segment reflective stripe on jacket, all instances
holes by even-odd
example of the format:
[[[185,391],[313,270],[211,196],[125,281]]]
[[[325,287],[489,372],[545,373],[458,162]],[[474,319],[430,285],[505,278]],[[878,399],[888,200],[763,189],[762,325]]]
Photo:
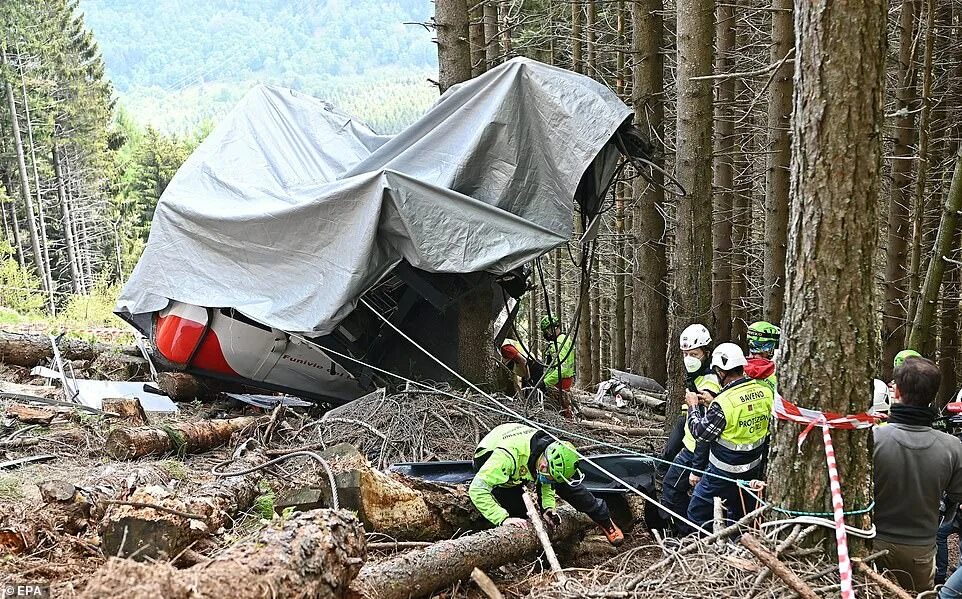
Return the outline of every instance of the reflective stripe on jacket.
[[[774,400],[774,392],[766,382],[752,379],[742,379],[722,390],[715,400],[724,414],[726,427],[711,445],[709,459],[709,463],[723,471],[733,474],[743,474],[755,468],[761,463],[768,433]]]

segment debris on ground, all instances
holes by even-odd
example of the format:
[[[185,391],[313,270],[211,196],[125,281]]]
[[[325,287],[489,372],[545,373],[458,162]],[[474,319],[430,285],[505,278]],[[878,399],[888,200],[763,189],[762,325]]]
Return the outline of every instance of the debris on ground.
[[[440,385],[378,391],[332,410],[283,396],[231,394],[205,382],[204,401],[179,402],[177,413],[152,412],[132,397],[104,398],[102,411],[77,404],[64,395],[60,380],[30,374],[36,366],[56,370],[55,357],[41,349],[39,335],[11,355],[11,334],[0,335],[2,356],[17,355],[16,363],[0,362],[0,550],[5,555],[0,567],[4,581],[50,584],[52,597],[261,597],[305,594],[321,597],[495,596],[512,597],[800,597],[833,595],[838,584],[838,567],[817,544],[826,529],[795,523],[774,524],[761,512],[704,540],[666,538],[647,531],[644,499],[629,494],[618,511],[627,536],[625,545],[614,549],[588,520],[566,510],[561,526],[547,531],[563,571],[553,572],[531,530],[489,526],[472,507],[465,484],[415,478],[390,470],[391,464],[467,460],[488,430],[522,416],[567,435],[585,455],[627,453],[658,454],[664,442],[663,394],[651,388],[613,395],[575,393],[580,417],[570,421],[538,393],[525,399],[483,395]],[[108,367],[103,355],[135,357],[131,350],[89,342],[60,349],[76,376],[131,377],[130,367]],[[874,555],[855,563],[858,597],[895,597],[871,567]],[[173,376],[167,379],[191,385],[200,379]]]

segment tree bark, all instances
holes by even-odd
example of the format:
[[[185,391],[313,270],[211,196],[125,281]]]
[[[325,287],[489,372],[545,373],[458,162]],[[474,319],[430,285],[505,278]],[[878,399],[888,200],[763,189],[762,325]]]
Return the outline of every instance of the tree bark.
[[[714,23],[714,0],[679,0],[676,4],[677,23],[676,134],[675,177],[687,193],[676,202],[675,241],[672,263],[673,286],[669,311],[672,315],[668,347],[673,355],[681,330],[693,323],[704,323],[710,330],[714,329],[712,293],[713,252],[712,235],[712,135],[713,131],[712,86],[710,80],[694,79],[711,75],[713,63]],[[668,361],[668,387],[670,392],[666,426],[671,427],[680,413],[683,367],[680,359]]]
[[[572,64],[572,70],[577,73],[584,73],[582,37],[583,33],[582,22],[583,24],[583,13],[582,0],[572,0],[571,5],[571,42]]]
[[[908,253],[909,211],[910,196],[908,192],[911,181],[913,143],[915,132],[916,70],[913,55],[916,22],[919,0],[903,0],[899,22],[898,83],[896,108],[899,115],[895,120],[895,131],[891,171],[892,179],[888,208],[886,260],[882,333],[883,352],[882,361],[882,374],[886,380],[891,380],[894,357],[904,346],[907,311],[905,306],[908,298],[907,271],[906,265]]]
[[[171,511],[121,504],[112,505],[107,509],[100,529],[103,551],[107,556],[130,557],[140,560],[149,559],[171,560],[191,544],[231,524],[234,516],[250,507],[258,493],[258,484],[264,473],[258,471],[240,476],[225,477],[205,484],[187,494],[169,494],[161,487],[148,487],[137,489],[129,498],[129,502],[161,507]],[[266,461],[262,454],[255,452],[233,462],[229,469],[237,471],[257,466]],[[172,512],[191,514],[198,518],[188,518]]]
[[[46,363],[53,358],[53,352],[49,338],[39,335],[28,335],[0,332],[0,363],[30,368]],[[133,356],[140,356],[140,350],[135,346],[118,346],[96,343],[90,343],[75,339],[63,338],[57,343],[62,358],[67,361],[76,360],[92,361],[101,354],[107,352],[115,352]]]
[[[950,258],[953,248],[953,241],[956,237],[959,211],[962,210],[962,148],[956,156],[954,173],[943,211],[937,235],[932,259],[929,262],[921,290],[915,319],[912,325],[908,346],[914,348],[926,348],[930,345],[931,333],[934,325],[938,296],[946,266],[946,258]]]
[[[498,34],[498,7],[495,0],[484,0],[483,5],[483,11],[485,47],[485,53],[487,66],[488,70],[498,65],[501,55],[500,40]]]
[[[406,599],[427,596],[458,581],[469,578],[474,568],[486,570],[523,559],[540,552],[541,546],[531,528],[521,529],[510,525],[436,543],[424,549],[414,550],[402,555],[364,567],[352,585],[348,596],[353,598],[370,597],[380,599]],[[551,531],[551,540],[556,543],[572,538],[590,525],[588,518],[562,506],[562,524]]]
[[[55,289],[49,254],[49,246],[46,231],[46,220],[43,205],[43,199],[40,186],[39,170],[37,164],[37,155],[33,132],[33,128],[22,61],[18,61],[18,70],[20,78],[25,121],[27,129],[27,139],[30,150],[30,159],[34,183],[34,192],[36,193],[38,225],[42,254],[43,270],[46,280],[48,308],[52,315],[55,311],[54,293]]]
[[[735,100],[735,78],[729,78],[718,81],[715,111],[714,132],[715,136],[713,233],[714,253],[713,291],[715,332],[716,339],[727,340],[731,338],[732,315],[732,270],[733,224],[732,220],[734,185],[734,142],[735,138],[733,108]],[[736,15],[735,2],[717,5],[716,15],[717,54],[715,58],[715,69],[720,75],[734,71],[736,62]]]
[[[469,41],[469,17],[467,0],[435,0],[435,20],[436,24],[439,64],[439,84],[440,92],[444,93],[448,88],[471,78],[471,57]]]
[[[766,256],[764,263],[764,315],[768,321],[776,323],[781,321],[784,310],[785,280],[785,265],[790,187],[790,168],[791,152],[790,139],[793,81],[793,64],[786,61],[775,71],[770,90],[768,106],[768,128],[770,136],[767,156],[765,240]],[[772,26],[770,60],[774,63],[784,60],[794,47],[793,0],[772,0]]]
[[[73,293],[81,293],[80,276],[77,260],[76,242],[73,235],[71,214],[62,171],[59,146],[55,143],[52,150],[52,159],[63,220],[64,237]]]
[[[355,518],[347,511],[315,510],[282,519],[258,534],[257,538],[230,547],[215,559],[179,571],[168,563],[143,563],[113,558],[92,576],[80,596],[86,599],[152,599],[158,597],[173,599],[192,599],[230,597],[234,599],[265,599],[273,597],[313,597],[321,599],[340,599],[360,569],[366,554],[363,530]]]
[[[913,202],[914,207],[912,249],[910,267],[910,288],[908,312],[908,324],[914,324],[922,299],[921,283],[924,269],[922,257],[925,240],[924,225],[925,221],[926,191],[930,161],[929,149],[931,133],[931,93],[933,74],[932,70],[934,37],[934,20],[935,4],[934,0],[926,0],[925,46],[922,69],[921,109],[918,130],[918,164]],[[906,343],[910,342],[914,332],[914,325],[906,333]],[[918,347],[919,352],[925,352],[930,348]]]
[[[475,3],[470,12],[470,22],[469,26],[470,44],[470,54],[472,66],[471,73],[472,77],[476,77],[486,71],[485,41],[483,9],[483,1]]]
[[[873,292],[873,268],[878,240],[877,226],[883,108],[886,0],[858,2],[820,0],[796,5],[797,48],[793,129],[793,182],[787,265],[787,306],[783,338],[787,340],[779,382],[780,392],[804,407],[845,414],[865,411],[867,385],[877,369],[876,304]],[[788,509],[808,511],[832,511],[824,452],[817,439],[809,439],[800,452],[795,449],[799,426],[785,423],[776,431],[773,446],[779,449],[769,468],[772,502]],[[846,510],[858,510],[872,501],[870,433],[865,430],[835,430],[832,434]],[[852,524],[865,525],[858,518]]]
[[[255,424],[257,417],[239,417],[230,419],[220,419],[175,423],[162,427],[115,428],[108,434],[105,445],[106,453],[115,459],[130,460],[149,455],[158,455],[174,452],[185,454],[201,453],[227,443],[233,435]]]
[[[632,191],[636,211],[633,217],[633,228],[636,239],[634,246],[634,277],[633,326],[631,350],[631,367],[636,372],[664,383],[667,377],[666,347],[668,343],[668,324],[666,235],[664,179],[660,174],[654,173],[652,186],[638,178],[634,180]],[[632,3],[632,34],[631,45],[635,60],[633,69],[632,101],[636,125],[649,132],[653,139],[664,139],[664,61],[660,47],[663,41],[663,0],[640,0]],[[654,160],[660,166],[664,165],[660,157]]]
[[[939,393],[939,403],[940,407],[953,400],[958,387],[958,377],[957,372],[959,356],[960,332],[960,305],[959,296],[962,289],[960,282],[960,268],[958,263],[953,262],[946,265],[947,270],[943,284],[941,320],[941,330],[939,336],[939,366],[942,373],[942,382]],[[962,247],[962,232],[957,227],[954,248]]]
[[[49,293],[47,273],[44,268],[42,252],[36,218],[32,202],[19,121],[13,89],[8,79],[4,78],[4,84],[11,124],[18,167],[21,195],[25,205],[31,244],[35,267],[43,283],[43,290]],[[5,52],[0,50],[0,66],[6,66]]]

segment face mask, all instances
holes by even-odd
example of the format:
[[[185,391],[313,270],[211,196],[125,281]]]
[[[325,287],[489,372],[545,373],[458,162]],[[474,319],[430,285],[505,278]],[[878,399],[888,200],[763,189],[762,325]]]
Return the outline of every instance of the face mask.
[[[684,359],[685,368],[688,373],[693,373],[697,372],[701,369],[702,365],[701,360],[695,357],[691,356],[685,356]]]
[[[539,472],[537,475],[537,480],[538,484],[544,485],[547,484],[551,484],[553,481],[544,474],[543,474]]]

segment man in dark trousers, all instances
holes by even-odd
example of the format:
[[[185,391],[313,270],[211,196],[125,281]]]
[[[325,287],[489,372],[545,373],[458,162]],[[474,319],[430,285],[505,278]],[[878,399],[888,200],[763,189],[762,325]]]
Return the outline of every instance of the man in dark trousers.
[[[936,554],[936,536],[940,521],[940,502],[945,494],[945,505],[956,506],[962,501],[962,442],[956,437],[933,429],[932,424],[936,414],[931,405],[937,394],[941,381],[940,369],[931,361],[921,357],[909,357],[895,370],[894,397],[887,426],[874,427],[874,482],[875,498],[874,521],[877,531],[874,545],[877,550],[887,549],[889,553],[876,562],[894,572],[902,587],[919,592],[933,588]]]

